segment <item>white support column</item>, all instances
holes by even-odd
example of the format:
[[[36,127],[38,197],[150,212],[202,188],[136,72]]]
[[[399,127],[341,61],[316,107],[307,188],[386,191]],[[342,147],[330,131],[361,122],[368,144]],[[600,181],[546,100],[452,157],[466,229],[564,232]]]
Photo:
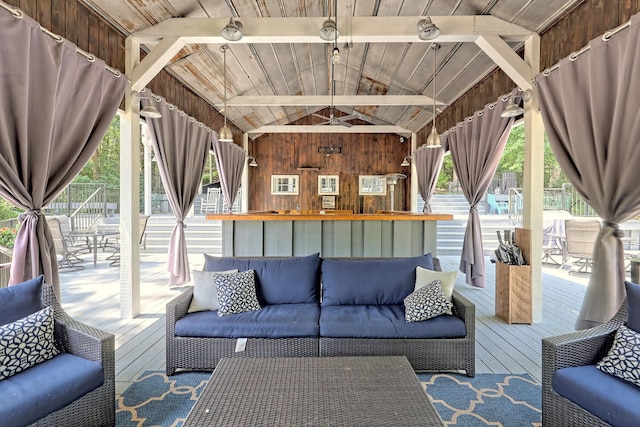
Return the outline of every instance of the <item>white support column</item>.
[[[145,215],[150,216],[152,213],[153,208],[152,203],[152,188],[153,166],[152,162],[153,154],[153,150],[151,145],[144,134],[143,136],[144,158],[144,211]]]
[[[412,158],[410,168],[411,183],[410,192],[410,208],[411,212],[418,212],[418,203],[417,199],[418,195],[418,181],[417,170],[415,164],[415,160],[416,159]],[[410,156],[416,150],[417,146],[417,134],[412,132],[411,136],[411,140],[410,144],[411,150],[409,154]]]
[[[247,212],[248,208],[248,203],[250,191],[249,186],[249,169],[248,162],[249,161],[245,160],[245,164],[242,175],[241,180],[241,200],[242,212]],[[248,154],[248,134],[243,132],[243,148]]]
[[[120,155],[120,297],[121,317],[126,318],[133,318],[140,314],[139,224],[139,216],[140,210],[139,193],[140,126],[139,105],[134,105],[131,98],[131,92],[132,84],[129,84],[125,97],[125,113],[121,118]],[[128,36],[125,47],[125,64],[126,74],[130,76],[134,67],[140,62],[140,47],[138,42]]]
[[[524,227],[531,230],[531,250],[532,286],[533,320],[536,324],[542,321],[542,271],[541,264],[543,217],[544,166],[544,127],[539,109],[537,91],[534,86],[532,100],[524,103],[525,139],[524,186],[524,202],[523,223]],[[524,59],[530,66],[534,76],[539,72],[540,48],[540,37],[534,34],[525,43],[525,50]]]

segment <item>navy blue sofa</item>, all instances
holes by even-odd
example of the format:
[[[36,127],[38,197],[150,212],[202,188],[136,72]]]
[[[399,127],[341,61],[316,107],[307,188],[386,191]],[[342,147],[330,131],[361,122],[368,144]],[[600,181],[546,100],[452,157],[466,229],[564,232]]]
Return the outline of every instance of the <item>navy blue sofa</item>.
[[[52,287],[44,282],[41,276],[21,284],[0,289],[0,325],[7,326],[48,306],[53,307],[55,346],[59,353],[53,357],[6,378],[0,380],[0,425],[5,427],[42,426],[113,426],[115,422],[115,369],[114,336],[71,319],[62,309],[56,298]],[[3,345],[11,346],[11,337],[5,335]]]
[[[429,255],[409,258],[321,258],[316,254],[311,256],[282,258],[245,258],[205,256],[204,271],[254,270],[260,310],[226,316],[218,316],[216,311],[187,312],[194,290],[190,288],[167,305],[166,362],[168,376],[177,369],[212,370],[222,357],[292,357],[405,355],[416,371],[460,370],[475,376],[475,308],[473,304],[454,291],[453,300],[453,315],[442,315],[422,322],[406,323],[402,300],[414,290],[417,266],[430,269],[439,268],[439,263]],[[246,341],[244,349],[236,351],[239,340]]]

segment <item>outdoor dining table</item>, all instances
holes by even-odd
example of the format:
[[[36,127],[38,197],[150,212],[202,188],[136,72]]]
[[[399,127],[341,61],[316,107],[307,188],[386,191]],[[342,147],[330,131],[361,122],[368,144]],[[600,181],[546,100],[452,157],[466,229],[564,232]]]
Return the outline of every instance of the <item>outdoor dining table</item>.
[[[99,237],[101,242],[103,238],[111,236],[117,236],[120,232],[116,230],[88,230],[84,231],[71,231],[69,234],[70,237],[79,238],[85,238],[90,251],[93,253],[93,265],[95,269],[97,265],[98,239]]]

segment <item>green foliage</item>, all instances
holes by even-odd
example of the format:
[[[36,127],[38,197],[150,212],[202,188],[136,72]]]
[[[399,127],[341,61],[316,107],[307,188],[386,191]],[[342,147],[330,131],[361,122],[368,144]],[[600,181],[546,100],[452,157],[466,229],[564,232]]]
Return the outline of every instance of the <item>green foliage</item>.
[[[454,172],[453,163],[451,156],[449,152],[444,155],[442,166],[437,182],[436,191],[444,192],[448,191],[448,183],[453,181]]]
[[[106,183],[111,194],[119,194],[119,187],[120,175],[119,171],[120,153],[120,116],[116,114],[102,141],[91,158],[79,174],[74,180],[74,183]]]
[[[0,198],[0,220],[15,219],[22,211],[14,206],[10,203],[2,198]]]
[[[0,246],[2,246],[9,249],[13,249],[17,232],[17,228],[3,227],[0,230]]]

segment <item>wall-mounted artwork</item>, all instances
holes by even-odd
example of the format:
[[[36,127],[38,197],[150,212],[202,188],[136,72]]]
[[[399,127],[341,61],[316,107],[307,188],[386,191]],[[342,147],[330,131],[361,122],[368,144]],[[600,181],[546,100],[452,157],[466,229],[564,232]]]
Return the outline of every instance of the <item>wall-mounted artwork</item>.
[[[318,194],[323,195],[339,195],[339,175],[318,175]]]
[[[325,209],[335,209],[336,205],[336,197],[334,196],[323,196],[322,199],[322,208]]]
[[[298,185],[299,175],[271,175],[271,195],[299,195],[299,183]]]
[[[387,195],[386,176],[363,175],[359,175],[359,195]]]

